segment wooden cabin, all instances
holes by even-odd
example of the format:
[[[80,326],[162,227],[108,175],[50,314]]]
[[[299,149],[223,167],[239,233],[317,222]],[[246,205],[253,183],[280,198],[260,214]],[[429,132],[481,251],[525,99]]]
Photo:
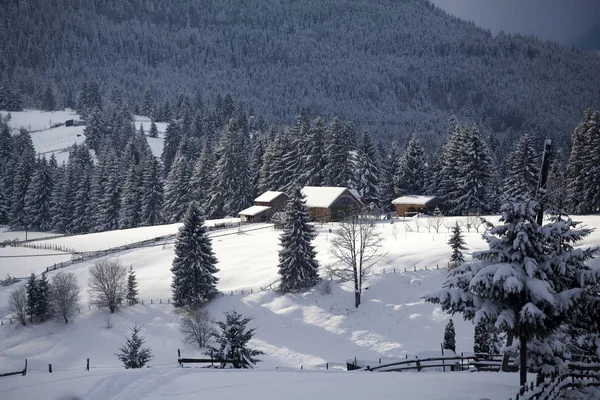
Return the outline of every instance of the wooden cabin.
[[[261,222],[269,222],[274,214],[284,210],[289,197],[284,192],[271,191],[267,191],[254,200],[255,205],[239,212],[240,220],[242,223]]]
[[[439,197],[434,196],[412,195],[407,195],[395,199],[391,202],[396,207],[397,216],[401,217],[412,216],[418,213],[427,213],[433,211],[440,203]]]
[[[349,210],[355,210],[360,209],[363,205],[359,199],[357,193],[350,190],[344,187],[324,187],[306,186],[301,190],[306,199],[306,205],[313,220],[323,222],[342,220]]]

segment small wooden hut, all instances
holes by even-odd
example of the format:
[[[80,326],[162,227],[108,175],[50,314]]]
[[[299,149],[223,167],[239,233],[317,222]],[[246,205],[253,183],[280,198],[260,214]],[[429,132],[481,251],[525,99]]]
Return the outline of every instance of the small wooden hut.
[[[395,199],[391,202],[396,207],[397,216],[401,217],[412,216],[418,213],[428,213],[434,210],[440,203],[439,198],[435,196],[413,195],[407,195]]]

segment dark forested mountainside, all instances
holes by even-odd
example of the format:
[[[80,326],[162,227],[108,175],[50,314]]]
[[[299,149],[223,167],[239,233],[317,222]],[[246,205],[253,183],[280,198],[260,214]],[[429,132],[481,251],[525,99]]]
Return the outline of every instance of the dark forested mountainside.
[[[507,153],[510,146],[523,132],[531,132],[537,140],[548,135],[568,147],[569,133],[587,107],[599,108],[600,56],[529,37],[497,35],[449,15],[424,0],[293,0],[219,0],[7,0],[0,2],[0,86],[20,91],[25,105],[38,105],[49,86],[57,95],[57,106],[73,106],[84,82],[98,81],[102,94],[107,94],[111,86],[119,87],[132,105],[142,109],[143,93],[149,89],[157,103],[173,102],[181,94],[193,96],[198,93],[211,102],[218,93],[230,93],[270,121],[282,123],[292,120],[302,105],[313,115],[354,121],[359,126],[369,126],[375,134],[397,140],[402,147],[415,132],[430,151],[444,141],[450,115],[480,124],[483,132],[494,132],[492,147],[499,157]]]

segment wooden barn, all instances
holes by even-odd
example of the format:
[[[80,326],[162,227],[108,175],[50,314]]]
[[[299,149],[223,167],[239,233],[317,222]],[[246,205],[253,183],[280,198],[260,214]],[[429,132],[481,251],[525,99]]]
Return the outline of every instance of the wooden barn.
[[[407,195],[395,199],[391,202],[396,207],[397,216],[403,217],[410,216],[420,213],[427,213],[433,211],[437,205],[438,207],[440,203],[439,198],[435,196],[413,195]]]
[[[343,219],[348,210],[360,209],[363,205],[359,199],[357,193],[350,190],[344,187],[321,187],[307,186],[302,188],[302,192],[306,198],[306,205],[310,214],[315,221],[325,222],[339,220]]]
[[[289,198],[285,193],[274,191],[267,191],[254,200],[255,205],[239,212],[240,221],[244,223],[255,222],[269,222],[274,214],[285,209],[285,206]]]

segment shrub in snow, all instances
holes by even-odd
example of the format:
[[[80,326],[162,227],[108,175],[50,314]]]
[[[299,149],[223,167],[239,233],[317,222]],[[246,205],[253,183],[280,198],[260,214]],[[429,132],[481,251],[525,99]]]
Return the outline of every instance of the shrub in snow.
[[[201,348],[206,347],[210,339],[215,336],[217,332],[215,327],[215,323],[209,312],[205,309],[198,306],[190,307],[184,312],[181,322],[180,329],[184,337],[184,342],[197,345]]]
[[[248,368],[249,364],[254,364],[261,361],[254,357],[264,354],[262,351],[252,349],[248,347],[248,342],[252,339],[255,329],[247,329],[246,326],[252,319],[244,316],[234,311],[224,313],[226,318],[225,322],[216,322],[221,331],[216,337],[216,341],[219,347],[210,347],[210,349],[206,354],[216,359],[225,360],[233,360],[233,368]],[[226,366],[223,363],[222,367]]]
[[[90,302],[95,305],[101,308],[108,308],[112,314],[121,304],[127,294],[127,270],[116,260],[104,260],[95,264],[90,270],[90,278],[88,291],[90,296]]]
[[[10,292],[9,299],[9,309],[15,316],[22,325],[26,325],[27,313],[27,290],[24,285]]]
[[[451,318],[445,328],[443,346],[444,349],[449,349],[453,351],[454,352],[456,352],[456,345],[455,330],[454,325],[452,320]]]
[[[172,266],[173,280],[172,285],[174,303],[176,307],[199,304],[211,300],[217,293],[216,284],[218,279],[215,275],[218,270],[216,266],[217,260],[212,250],[211,240],[207,233],[199,206],[196,202],[192,202],[187,210],[182,226],[179,231],[175,247],[175,256]]]
[[[73,273],[58,272],[52,279],[50,286],[51,309],[56,317],[63,318],[66,324],[69,322],[69,318],[75,313],[79,306],[81,288],[79,286],[76,278]]]
[[[314,228],[310,223],[310,216],[306,208],[303,194],[299,188],[294,191],[294,195],[287,204],[284,231],[280,239],[280,244],[282,248],[279,252],[279,273],[281,277],[281,282],[278,289],[283,292],[296,292],[313,286],[318,282],[319,278],[318,269],[319,265],[316,259],[316,253],[312,241],[316,235]]]
[[[116,353],[119,359],[124,365],[126,369],[142,368],[152,358],[151,349],[142,347],[145,342],[144,337],[139,334],[141,329],[137,324],[129,328],[132,332],[131,337],[126,339],[126,343],[121,347],[119,353]]]

